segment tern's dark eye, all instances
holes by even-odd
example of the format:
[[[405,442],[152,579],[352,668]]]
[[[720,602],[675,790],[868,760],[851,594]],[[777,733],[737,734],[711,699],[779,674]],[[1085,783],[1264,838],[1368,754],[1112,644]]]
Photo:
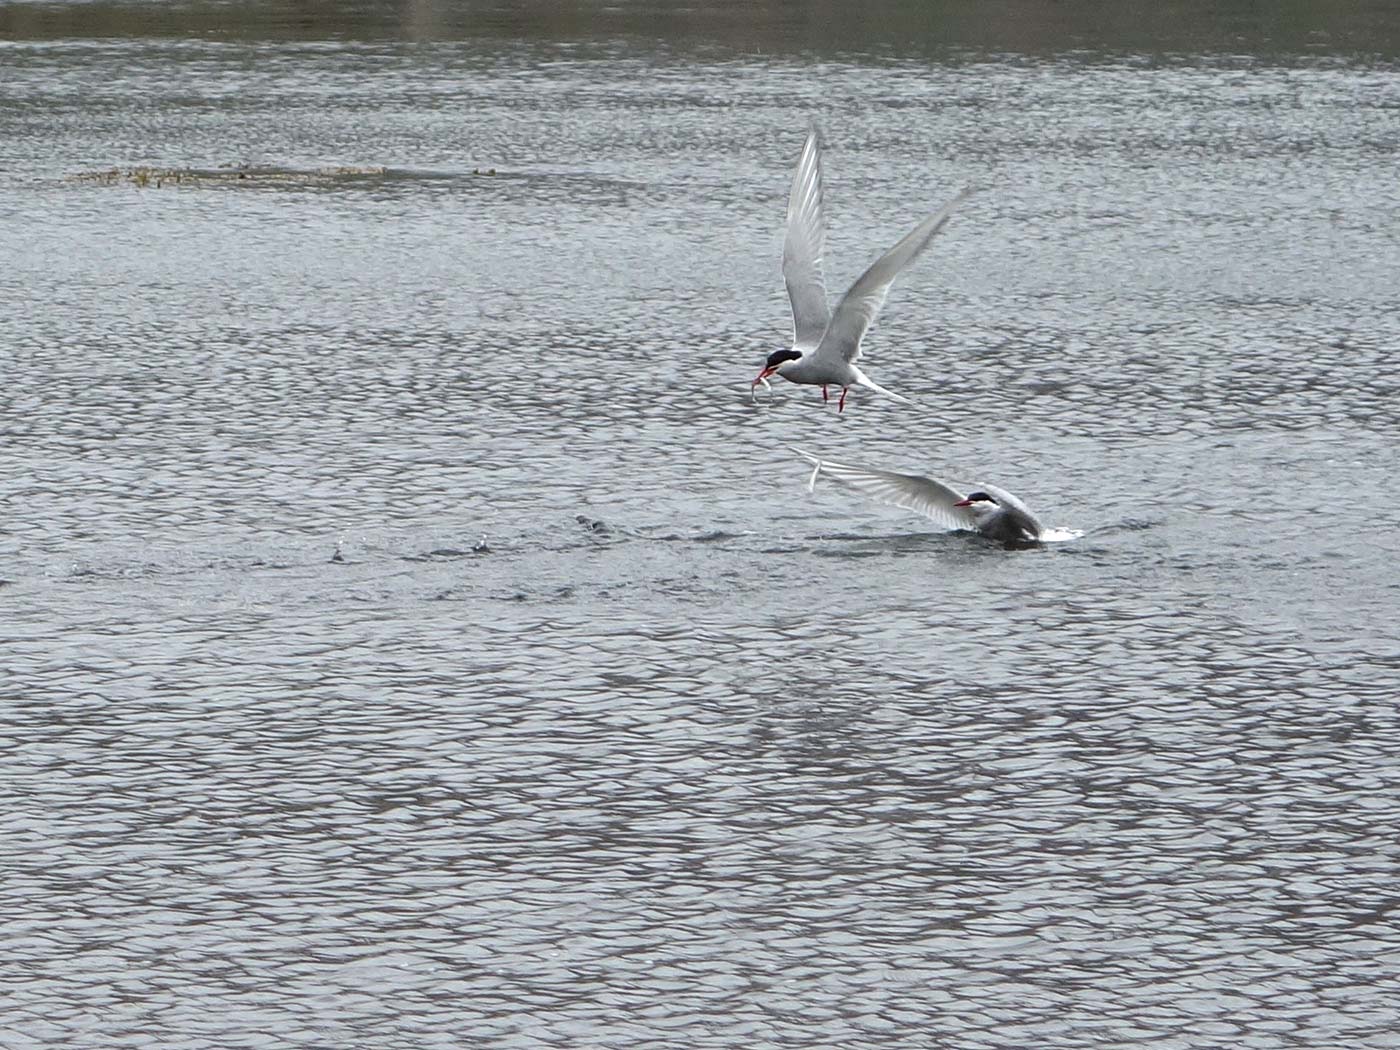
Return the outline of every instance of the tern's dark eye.
[[[969,503],[985,501],[997,506],[997,501],[985,492],[978,491],[970,494],[967,498]]]
[[[792,349],[784,349],[775,352],[769,355],[766,361],[766,367],[771,368],[775,368],[786,361],[799,359],[802,355],[799,351]]]

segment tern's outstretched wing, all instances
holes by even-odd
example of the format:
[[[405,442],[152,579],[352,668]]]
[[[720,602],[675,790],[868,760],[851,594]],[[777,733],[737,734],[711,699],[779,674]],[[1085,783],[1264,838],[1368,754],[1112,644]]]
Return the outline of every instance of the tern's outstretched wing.
[[[792,306],[795,347],[813,348],[820,342],[830,317],[823,272],[825,233],[823,210],[820,150],[817,134],[814,128],[808,135],[795,172],[789,200],[783,259],[783,273]]]
[[[983,483],[980,488],[995,499],[1001,508],[1022,528],[1031,536],[1039,537],[1047,531],[1040,521],[1020,499],[1009,492],[996,486]]]
[[[949,529],[976,530],[975,519],[968,509],[953,506],[965,496],[943,482],[922,476],[901,474],[836,463],[822,459],[796,448],[791,449],[814,466],[808,489],[813,488],[818,477],[825,475],[871,498],[916,512]]]
[[[946,223],[956,207],[973,191],[969,186],[942,208],[919,224],[864,272],[847,291],[834,312],[818,347],[818,354],[835,356],[847,362],[854,362],[859,356],[862,339],[884,304],[889,289],[900,272],[920,255]]]

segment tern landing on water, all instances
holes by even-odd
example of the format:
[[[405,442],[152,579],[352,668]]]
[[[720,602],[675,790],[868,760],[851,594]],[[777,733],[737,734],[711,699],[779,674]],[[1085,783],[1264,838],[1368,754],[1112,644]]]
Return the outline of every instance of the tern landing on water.
[[[848,387],[862,386],[906,404],[911,401],[874,383],[854,364],[860,358],[862,338],[878,314],[897,275],[922,253],[947,221],[955,206],[971,192],[969,188],[913,229],[860,276],[842,298],[833,314],[828,307],[823,271],[825,231],[823,212],[820,149],[815,129],[808,136],[795,173],[789,201],[782,270],[792,306],[794,332],[792,348],[773,352],[750,388],[767,384],[768,377],[775,374],[795,383],[822,386],[824,401],[828,396],[827,386],[842,387],[838,410],[843,411]]]
[[[923,476],[902,474],[842,464],[822,459],[797,448],[791,449],[814,466],[808,485],[809,491],[813,490],[818,477],[824,475],[876,500],[916,512],[949,529],[974,531],[997,540],[1012,543],[1044,542],[1076,538],[1082,533],[1059,529],[1046,529],[1026,505],[1008,491],[984,483],[966,495],[944,482]]]

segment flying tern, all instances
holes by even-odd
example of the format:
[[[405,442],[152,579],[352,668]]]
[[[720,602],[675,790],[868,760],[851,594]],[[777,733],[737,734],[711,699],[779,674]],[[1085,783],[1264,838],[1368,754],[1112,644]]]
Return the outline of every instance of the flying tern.
[[[849,288],[833,312],[829,309],[823,272],[825,238],[820,147],[815,128],[808,135],[795,172],[789,200],[782,269],[793,313],[793,346],[770,354],[750,390],[761,384],[771,391],[767,379],[775,374],[795,383],[821,386],[824,400],[828,399],[827,386],[841,386],[838,412],[843,411],[848,389],[852,386],[864,387],[906,404],[913,402],[874,383],[855,363],[860,358],[862,339],[881,310],[889,290],[899,273],[920,255],[946,223],[954,209],[972,190],[965,187],[953,200],[921,222],[875,262]]]

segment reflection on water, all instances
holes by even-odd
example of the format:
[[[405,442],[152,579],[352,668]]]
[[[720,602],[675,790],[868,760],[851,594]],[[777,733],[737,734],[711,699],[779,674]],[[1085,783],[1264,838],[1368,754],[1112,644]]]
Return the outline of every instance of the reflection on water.
[[[0,928],[13,973],[0,1026],[6,1046],[287,1046],[1394,1046],[1394,873],[1400,834],[1396,533],[1396,83],[1387,66],[1296,54],[1283,64],[1237,58],[1093,61],[978,52],[973,63],[771,56],[803,48],[787,8],[712,6],[681,15],[709,28],[654,54],[638,35],[605,57],[504,40],[511,16],[545,26],[544,8],[428,8],[449,42],[477,11],[496,40],[420,47],[399,42],[401,8],[358,8],[357,45],[277,43],[288,7],[6,6],[6,74],[0,81],[0,208],[26,235],[0,239],[7,515],[0,529],[7,739]],[[900,285],[866,346],[882,380],[920,400],[911,408],[853,394],[841,417],[801,387],[752,406],[746,382],[789,329],[777,264],[787,177],[808,119],[829,136],[833,286],[955,184],[987,186]],[[830,490],[811,497],[787,444],[957,479],[996,477],[1083,538],[1014,553]],[[74,181],[72,175],[136,168],[275,172],[287,178]],[[700,53],[741,30],[766,54]],[[1225,5],[1219,20],[1321,17]],[[837,14],[831,55],[868,45]],[[647,11],[596,11],[603,38]],[[1083,14],[1055,7],[1046,49]],[[292,36],[325,38],[313,4]],[[871,47],[900,22],[869,23]]]
[[[1361,0],[1314,3],[1257,4],[1248,0],[1191,0],[1166,6],[1146,0],[1128,0],[1110,5],[1054,4],[1026,0],[990,5],[958,0],[884,0],[858,5],[827,1],[798,5],[770,0],[714,0],[693,4],[651,2],[608,3],[595,0],[566,4],[543,0],[350,0],[280,0],[235,4],[209,0],[152,5],[103,0],[68,2],[14,3],[0,7],[0,37],[35,39],[83,37],[189,37],[210,39],[600,42],[604,41],[659,42],[666,51],[721,47],[755,55],[798,52],[830,55],[982,52],[1021,54],[1131,52],[1284,55],[1395,55],[1400,52],[1400,22],[1387,5]]]

